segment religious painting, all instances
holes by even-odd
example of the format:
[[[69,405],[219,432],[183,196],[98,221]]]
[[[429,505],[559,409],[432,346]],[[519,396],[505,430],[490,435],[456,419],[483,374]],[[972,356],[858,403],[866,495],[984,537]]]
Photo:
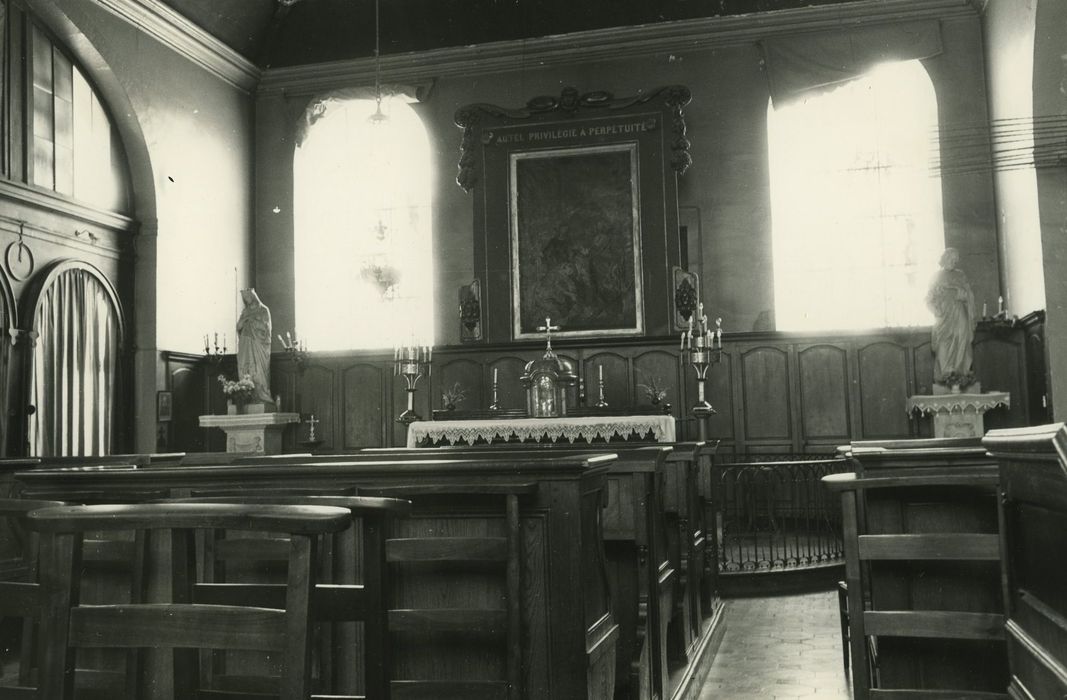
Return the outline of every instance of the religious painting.
[[[535,330],[548,318],[561,328],[559,336],[586,336],[640,334],[644,332],[639,201],[637,144],[628,143],[510,153],[510,226],[514,339],[539,338],[542,334]]]

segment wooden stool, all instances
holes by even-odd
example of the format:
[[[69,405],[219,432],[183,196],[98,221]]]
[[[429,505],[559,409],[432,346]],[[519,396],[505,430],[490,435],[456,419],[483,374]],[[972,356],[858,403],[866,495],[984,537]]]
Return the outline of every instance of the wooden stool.
[[[74,696],[74,651],[78,648],[169,648],[174,650],[174,698],[193,698],[200,676],[197,649],[257,649],[285,653],[280,696],[282,700],[307,700],[310,693],[311,593],[316,582],[318,536],[341,531],[351,523],[349,510],[323,506],[287,506],[208,504],[146,504],[111,506],[65,506],[33,511],[26,517],[27,528],[40,534],[40,576],[43,604],[41,632],[43,640],[39,697],[43,700],[71,700]],[[85,533],[116,530],[169,530],[171,534],[171,603],[80,606],[82,543]],[[262,607],[262,586],[230,586],[230,604],[201,604],[195,573],[192,531],[199,528],[280,532],[290,534],[285,610]]]
[[[315,623],[363,622],[363,662],[366,697],[385,697],[387,689],[388,646],[385,594],[388,588],[384,551],[385,536],[391,517],[409,514],[411,502],[403,499],[350,496],[270,495],[260,492],[253,495],[198,496],[167,501],[174,503],[225,503],[251,505],[293,505],[341,507],[349,512],[353,526],[324,540],[321,577],[313,592],[312,616]],[[228,538],[223,531],[218,530],[204,540],[201,554],[205,583],[197,588],[223,595],[227,592],[225,568],[226,562],[283,561],[287,541],[280,538]],[[354,640],[335,642],[328,633],[318,635],[322,643],[320,681],[332,691],[329,698],[354,698],[363,696],[337,694],[339,686],[353,685],[359,661],[353,653]],[[360,526],[357,542],[356,523]]]
[[[377,494],[412,498],[418,503],[433,497],[462,497],[503,499],[506,537],[474,537],[460,536],[394,537],[385,541],[386,560],[393,565],[413,565],[421,567],[417,573],[431,573],[436,567],[459,563],[494,563],[503,566],[506,578],[504,608],[393,608],[388,611],[389,633],[409,633],[423,637],[430,634],[470,635],[503,634],[506,647],[506,679],[447,680],[438,678],[396,678],[390,682],[390,696],[395,700],[428,700],[432,698],[456,698],[517,700],[523,696],[521,632],[521,581],[520,577],[521,535],[519,524],[519,497],[536,492],[537,484],[519,484],[464,484],[400,486],[372,490]],[[399,587],[405,585],[406,579],[398,582]]]

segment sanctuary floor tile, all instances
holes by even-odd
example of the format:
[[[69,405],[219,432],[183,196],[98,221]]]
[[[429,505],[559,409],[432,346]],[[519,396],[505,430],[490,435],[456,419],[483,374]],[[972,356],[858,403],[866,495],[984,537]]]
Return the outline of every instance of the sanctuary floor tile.
[[[726,633],[701,692],[700,700],[849,700],[848,678],[843,668],[836,591],[801,595],[726,600],[725,605]]]

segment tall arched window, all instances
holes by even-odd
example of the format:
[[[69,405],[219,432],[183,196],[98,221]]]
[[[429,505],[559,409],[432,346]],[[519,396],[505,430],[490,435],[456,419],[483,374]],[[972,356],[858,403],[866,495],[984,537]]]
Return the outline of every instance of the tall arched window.
[[[838,88],[781,107],[769,106],[768,119],[776,326],[778,330],[859,329],[927,324],[932,319],[922,300],[944,242],[940,177],[934,165],[938,151],[936,95],[928,75],[919,60],[885,64]]]
[[[421,344],[432,344],[433,325],[432,304],[433,279],[430,218],[431,168],[429,140],[421,120],[402,97],[383,98],[386,123],[374,123],[370,118],[375,112],[375,99],[353,99],[320,102],[322,111],[307,132],[294,157],[296,323],[300,334],[317,350],[333,350],[389,347],[412,337]]]
[[[72,197],[102,209],[121,211],[128,209],[127,168],[119,137],[100,99],[79,68],[39,26],[33,24],[30,32],[32,67],[32,118],[26,124],[31,132],[31,156],[26,160],[32,184]]]

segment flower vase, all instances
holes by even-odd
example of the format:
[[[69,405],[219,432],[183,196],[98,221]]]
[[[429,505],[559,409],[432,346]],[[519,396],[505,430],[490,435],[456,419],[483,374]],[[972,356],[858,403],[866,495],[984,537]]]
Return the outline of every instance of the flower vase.
[[[228,400],[227,405],[227,415],[243,415],[247,414],[247,404],[243,402],[237,403]]]

